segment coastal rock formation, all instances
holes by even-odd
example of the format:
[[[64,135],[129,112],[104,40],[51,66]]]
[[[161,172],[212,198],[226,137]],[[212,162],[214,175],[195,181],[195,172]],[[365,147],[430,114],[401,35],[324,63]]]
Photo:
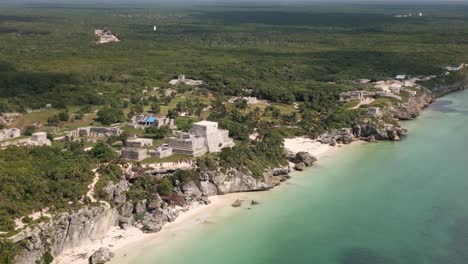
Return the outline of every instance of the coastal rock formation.
[[[40,224],[31,229],[28,228],[10,239],[14,242],[22,241],[26,246],[20,255],[15,259],[15,263],[20,264],[25,264],[34,263],[48,252],[53,256],[57,256],[62,253],[89,242],[93,240],[99,239],[107,234],[111,227],[116,225],[119,218],[117,210],[111,207],[107,204],[102,204],[95,207],[82,209],[75,213],[62,213],[56,216],[48,222]]]
[[[302,171],[306,168],[306,165],[304,163],[300,162],[301,163],[296,163],[294,167],[295,170]]]
[[[415,96],[410,98],[409,101],[405,103],[401,103],[397,105],[388,107],[387,111],[395,118],[399,120],[410,120],[416,118],[421,110],[428,106],[433,100],[433,96],[428,92],[424,92],[421,96]]]
[[[297,163],[302,163],[306,166],[312,166],[315,161],[316,163],[317,159],[317,158],[307,152],[298,152],[295,156],[293,160],[294,163],[299,164]]]
[[[109,261],[114,255],[111,251],[110,253],[110,249],[106,247],[101,247],[98,251],[94,252],[89,259],[89,263],[92,264],[103,264]]]
[[[289,168],[290,167],[283,167],[279,168],[274,168],[272,173],[273,175],[271,176],[284,176],[288,175],[290,171]]]
[[[298,171],[302,171],[307,167],[311,166],[317,161],[316,157],[307,152],[298,152],[297,154],[291,155],[288,156],[288,160],[293,163],[294,163],[294,169]]]
[[[197,199],[201,197],[203,193],[200,190],[193,181],[190,181],[190,182],[182,186],[182,191],[186,198],[190,199],[192,198]]]
[[[352,132],[352,129],[348,128],[341,128],[343,129],[338,129],[332,130],[321,135],[317,138],[317,141],[323,144],[328,144],[332,146],[336,145],[336,143],[351,144],[354,140],[354,136]]]
[[[400,138],[407,135],[407,130],[403,128],[396,126],[397,125],[386,124],[382,121],[374,122],[370,122],[367,120],[360,124],[356,125],[352,129],[352,134],[356,137],[366,139],[369,141],[374,140],[400,140]]]
[[[110,183],[106,186],[104,190],[108,194],[107,201],[110,201],[117,205],[118,205],[122,204],[126,202],[126,193],[129,189],[129,184],[126,180],[122,180],[116,184],[112,184]]]
[[[218,171],[206,171],[200,173],[200,185],[203,185],[203,189],[208,190],[207,196],[212,195],[214,190],[213,187],[216,187],[216,194],[222,194],[238,192],[258,191],[269,190],[272,186],[262,181],[256,179],[251,176],[239,171],[235,169],[232,169],[226,172]]]
[[[232,203],[232,207],[236,207],[235,208],[243,206],[242,205],[242,201],[238,199],[236,200]]]

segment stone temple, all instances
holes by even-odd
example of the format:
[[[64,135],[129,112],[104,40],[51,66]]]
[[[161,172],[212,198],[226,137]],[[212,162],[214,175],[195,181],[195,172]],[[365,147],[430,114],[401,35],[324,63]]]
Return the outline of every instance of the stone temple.
[[[176,154],[183,154],[193,156],[199,156],[208,152],[212,153],[219,152],[224,148],[234,146],[234,141],[229,136],[229,130],[219,129],[217,122],[203,121],[193,124],[190,133],[182,132],[177,132],[175,137],[170,138],[169,143],[169,147],[172,148],[172,152]]]

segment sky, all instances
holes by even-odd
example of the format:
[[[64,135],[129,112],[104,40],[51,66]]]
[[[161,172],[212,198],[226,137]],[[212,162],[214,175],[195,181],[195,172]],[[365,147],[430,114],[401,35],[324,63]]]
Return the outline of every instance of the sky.
[[[25,4],[58,4],[62,5],[67,4],[76,5],[99,4],[115,4],[119,5],[122,4],[126,5],[139,4],[172,5],[178,5],[183,4],[188,5],[211,4],[227,4],[231,5],[248,4],[284,4],[288,5],[293,4],[303,4],[326,3],[339,3],[354,4],[352,3],[360,4],[396,4],[400,5],[402,4],[406,5],[427,3],[426,4],[446,5],[453,4],[468,4],[468,0],[0,0],[0,3],[11,4],[16,4],[20,5]]]
[[[156,3],[154,4],[163,3],[179,2],[190,3],[228,3],[232,4],[249,2],[250,3],[327,3],[331,2],[354,3],[384,3],[388,4],[395,3],[424,3],[422,2],[431,3],[442,4],[451,2],[458,3],[468,3],[468,0],[0,0],[0,2],[13,3],[68,3],[72,4],[87,3],[129,3],[127,4],[136,3]]]

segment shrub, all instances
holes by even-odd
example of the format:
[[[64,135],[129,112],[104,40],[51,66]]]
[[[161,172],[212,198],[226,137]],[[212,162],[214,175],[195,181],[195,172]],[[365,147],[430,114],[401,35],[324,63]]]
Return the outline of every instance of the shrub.
[[[173,189],[174,188],[173,185],[169,179],[165,178],[164,178],[161,182],[158,187],[158,193],[162,196],[168,196],[172,195]]]
[[[36,128],[33,126],[28,126],[28,128],[27,126],[23,132],[23,135],[27,136],[31,136],[35,131]]]

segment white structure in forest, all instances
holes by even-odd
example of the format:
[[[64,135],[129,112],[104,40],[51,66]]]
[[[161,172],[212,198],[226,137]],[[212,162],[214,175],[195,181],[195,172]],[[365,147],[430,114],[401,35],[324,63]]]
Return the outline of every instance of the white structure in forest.
[[[127,146],[125,147],[135,148],[139,148],[148,147],[153,145],[153,140],[150,138],[133,138],[127,140],[125,145]]]
[[[120,40],[113,34],[112,34],[110,30],[106,29],[95,29],[95,35],[99,38],[97,42],[97,44],[103,44],[113,42],[120,42]]]
[[[172,148],[173,153],[194,156],[199,156],[209,152],[211,153],[216,152],[220,152],[223,148],[232,147],[234,146],[234,141],[228,136],[230,131],[222,129],[218,129],[218,122],[202,121],[193,124],[190,133],[181,132],[177,132],[175,137],[172,137],[169,141],[169,147]]]
[[[169,84],[174,85],[180,84],[184,84],[194,86],[202,85],[204,83],[202,80],[198,80],[188,79],[184,76],[186,75],[179,75],[177,79],[172,79],[174,80],[169,81]]]
[[[368,113],[374,116],[380,116],[382,115],[380,107],[369,107],[368,109]]]
[[[12,139],[17,138],[21,136],[21,132],[20,129],[16,128],[13,128],[9,129],[1,129],[0,132],[0,141]]]
[[[89,137],[103,137],[118,136],[122,133],[121,129],[112,127],[82,127],[84,128],[80,128],[76,131],[78,132],[78,136]]]
[[[151,155],[149,156],[155,157],[160,159],[168,157],[172,155],[173,154],[172,149],[168,144],[164,144],[160,146],[155,150],[150,150],[148,153]]]
[[[37,146],[49,146],[52,144],[50,140],[47,137],[47,133],[45,132],[35,132],[37,133],[33,133],[30,140],[26,142],[26,145],[30,147]]]
[[[139,161],[141,161],[149,157],[147,149],[141,148],[124,148],[121,152],[122,158],[130,160]]]
[[[237,97],[233,98],[228,101],[230,103],[235,103],[237,99],[238,100],[241,99],[246,101],[248,105],[258,104],[259,102],[259,100],[255,97],[250,96],[248,97]]]

